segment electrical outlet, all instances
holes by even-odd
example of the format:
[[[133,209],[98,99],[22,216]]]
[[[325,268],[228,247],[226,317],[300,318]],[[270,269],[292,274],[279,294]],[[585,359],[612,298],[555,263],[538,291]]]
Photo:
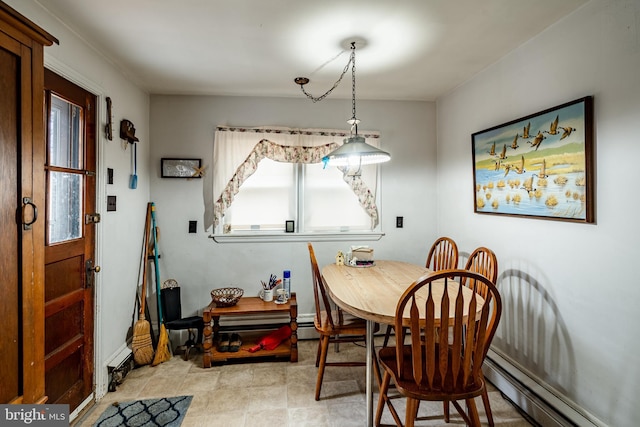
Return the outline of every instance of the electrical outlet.
[[[189,233],[196,233],[197,231],[197,221],[189,221],[188,230]]]
[[[398,216],[397,218],[396,216],[396,228],[403,228],[403,218],[402,216]]]

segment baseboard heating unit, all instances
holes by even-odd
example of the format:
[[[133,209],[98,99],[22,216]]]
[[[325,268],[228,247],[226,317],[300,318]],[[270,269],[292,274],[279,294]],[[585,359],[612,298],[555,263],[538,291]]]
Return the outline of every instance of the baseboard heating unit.
[[[108,386],[108,391],[112,392],[116,391],[116,387],[122,383],[125,377],[134,367],[134,363],[132,350],[126,346],[107,365],[109,379]]]
[[[606,427],[606,425],[574,403],[568,401],[557,394],[540,385],[540,381],[538,381],[495,351],[489,349],[484,368],[485,377],[507,398],[520,408],[534,421],[543,427],[565,427],[569,426],[590,427]]]

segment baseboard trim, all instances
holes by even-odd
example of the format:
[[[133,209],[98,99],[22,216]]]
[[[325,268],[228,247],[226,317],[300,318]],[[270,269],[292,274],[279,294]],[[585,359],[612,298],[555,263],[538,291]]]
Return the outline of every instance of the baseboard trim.
[[[74,422],[80,415],[83,411],[90,409],[94,404],[95,403],[94,399],[95,397],[94,393],[92,393],[70,414],[69,415],[69,422],[70,424]]]
[[[537,380],[504,357],[494,351],[489,350],[485,363],[484,372],[486,378],[510,400],[524,412],[534,421],[542,426],[549,427],[555,426],[562,427],[570,426],[589,427],[608,427],[604,423],[574,403],[540,385],[541,381]]]

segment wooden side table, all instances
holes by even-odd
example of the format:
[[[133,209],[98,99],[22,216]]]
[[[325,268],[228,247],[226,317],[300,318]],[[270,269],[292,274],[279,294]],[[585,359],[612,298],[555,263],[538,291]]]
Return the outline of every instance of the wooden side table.
[[[292,362],[298,362],[297,333],[297,305],[296,294],[292,293],[291,297],[286,304],[277,304],[273,302],[264,302],[258,297],[242,297],[236,305],[229,307],[218,307],[212,302],[204,309],[203,318],[205,324],[203,349],[204,347],[203,368],[210,368],[212,362],[222,362],[234,359],[240,359],[271,356],[288,358]],[[289,313],[290,325],[292,332],[291,338],[284,341],[274,350],[260,350],[251,354],[247,349],[253,346],[261,336],[265,335],[264,330],[261,334],[251,333],[242,334],[242,346],[238,352],[219,352],[214,345],[218,338],[220,327],[220,316],[264,315],[280,315]],[[274,324],[273,330],[282,325]]]

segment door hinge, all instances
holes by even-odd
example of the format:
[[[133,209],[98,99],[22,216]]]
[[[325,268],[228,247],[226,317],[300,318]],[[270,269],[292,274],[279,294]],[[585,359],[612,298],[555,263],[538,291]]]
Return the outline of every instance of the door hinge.
[[[95,224],[100,222],[101,220],[101,215],[98,213],[94,213],[92,214],[86,214],[85,217],[85,224],[91,224],[91,223]]]

